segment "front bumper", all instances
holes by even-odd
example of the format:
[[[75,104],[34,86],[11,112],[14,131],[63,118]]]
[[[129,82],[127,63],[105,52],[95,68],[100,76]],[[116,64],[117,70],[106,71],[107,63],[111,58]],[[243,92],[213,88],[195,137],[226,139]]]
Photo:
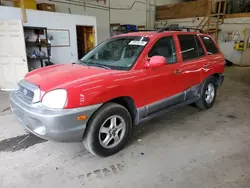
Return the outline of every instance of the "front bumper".
[[[41,138],[48,140],[52,140],[62,142],[77,142],[82,140],[86,127],[88,120],[91,116],[101,105],[101,104],[73,109],[69,109],[51,110],[43,107],[40,102],[34,104],[30,103],[30,104],[24,101],[17,96],[15,92],[11,92],[9,97],[10,99],[10,105],[13,112],[18,118],[22,126],[30,132]],[[87,116],[87,120],[81,120],[83,121],[78,120],[78,117],[83,115]]]

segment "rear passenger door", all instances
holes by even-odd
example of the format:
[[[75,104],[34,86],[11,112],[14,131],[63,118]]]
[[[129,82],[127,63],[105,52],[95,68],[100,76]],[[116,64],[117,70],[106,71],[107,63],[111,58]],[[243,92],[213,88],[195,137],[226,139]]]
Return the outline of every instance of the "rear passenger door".
[[[204,62],[206,62],[206,57],[205,52],[199,39],[197,35],[193,34],[179,34],[181,35],[177,35],[177,37],[179,41],[179,46],[182,60],[181,63],[180,70],[183,76],[183,80],[185,84],[185,90],[194,86],[198,86],[201,82],[201,77],[200,79],[202,69],[204,65]]]
[[[216,70],[217,66],[219,70],[220,68],[221,70],[221,66],[224,66],[225,62],[224,63],[224,59],[214,41],[208,36],[200,36],[202,42],[203,42],[207,55],[207,62],[206,60],[203,64],[203,70],[204,70],[201,75],[201,79],[203,80],[211,74],[212,69],[215,70]]]

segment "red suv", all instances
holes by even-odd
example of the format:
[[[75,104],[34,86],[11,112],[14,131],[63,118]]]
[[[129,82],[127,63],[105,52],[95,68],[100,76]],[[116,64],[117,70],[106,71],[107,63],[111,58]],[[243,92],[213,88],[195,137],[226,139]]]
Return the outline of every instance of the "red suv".
[[[100,44],[76,63],[72,64],[60,64],[35,70],[27,74],[24,79],[19,82],[19,89],[10,93],[10,103],[13,111],[17,116],[23,126],[30,132],[44,139],[66,142],[82,141],[87,149],[96,156],[109,156],[119,151],[128,141],[133,126],[168,111],[184,105],[193,104],[202,109],[208,109],[212,107],[215,101],[217,88],[221,85],[224,79],[224,68],[225,60],[217,45],[209,35],[195,32],[177,31],[167,31],[163,29],[155,32],[141,32],[125,34],[113,37]]]

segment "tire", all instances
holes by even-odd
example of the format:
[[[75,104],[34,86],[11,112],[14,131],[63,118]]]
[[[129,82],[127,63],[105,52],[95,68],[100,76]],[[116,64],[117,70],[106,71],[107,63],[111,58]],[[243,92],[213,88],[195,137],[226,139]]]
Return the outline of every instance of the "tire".
[[[211,109],[214,104],[216,97],[217,91],[216,78],[214,76],[210,76],[212,77],[207,78],[203,83],[200,90],[200,99],[194,103],[199,108],[203,110]],[[214,90],[213,94],[211,94],[210,99],[209,101],[208,92],[209,94],[208,89],[210,87],[212,87]]]
[[[113,103],[106,103],[92,116],[88,123],[87,129],[85,134],[83,138],[83,143],[85,147],[88,151],[94,155],[102,157],[106,157],[112,155],[116,153],[124,147],[128,140],[132,130],[132,121],[131,116],[127,109],[119,104]]]

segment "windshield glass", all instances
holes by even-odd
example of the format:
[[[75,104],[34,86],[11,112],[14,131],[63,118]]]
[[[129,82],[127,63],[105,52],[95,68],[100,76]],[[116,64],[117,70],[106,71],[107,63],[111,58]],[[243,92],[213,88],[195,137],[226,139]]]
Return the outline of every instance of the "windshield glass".
[[[147,44],[149,40],[149,38],[145,37],[131,36],[133,37],[128,36],[130,37],[119,37],[110,39],[106,41],[105,41],[96,47],[82,58],[79,62],[81,64],[100,67],[108,69],[129,70],[134,64],[143,50]]]

